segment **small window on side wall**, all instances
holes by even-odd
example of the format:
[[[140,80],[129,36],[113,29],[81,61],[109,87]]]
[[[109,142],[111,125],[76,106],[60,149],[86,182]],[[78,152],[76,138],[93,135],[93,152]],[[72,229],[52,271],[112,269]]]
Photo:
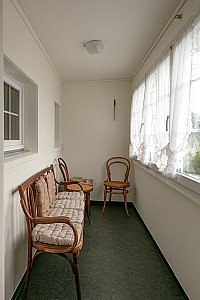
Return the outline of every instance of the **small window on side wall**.
[[[20,156],[26,152],[33,153],[37,153],[38,149],[38,87],[36,83],[29,77],[14,63],[7,57],[5,55],[4,60],[4,153],[6,157],[6,163],[10,158],[12,161],[12,156],[20,152]]]
[[[56,101],[55,103],[55,148],[60,148],[61,146],[61,123],[60,125],[61,119],[60,114],[61,114],[60,110],[60,106]]]
[[[6,151],[10,151],[20,149],[24,148],[23,147],[23,130],[22,126],[23,122],[22,113],[23,101],[22,103],[23,95],[23,91],[22,86],[21,86],[6,76],[4,76],[4,150]]]

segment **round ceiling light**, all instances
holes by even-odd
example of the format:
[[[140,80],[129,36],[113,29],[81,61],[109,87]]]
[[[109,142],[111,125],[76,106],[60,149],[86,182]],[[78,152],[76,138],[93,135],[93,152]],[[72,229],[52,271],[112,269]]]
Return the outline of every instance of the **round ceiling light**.
[[[93,54],[97,54],[102,52],[104,48],[104,44],[103,41],[99,40],[92,40],[88,42],[83,46],[86,48],[86,49],[88,53]]]

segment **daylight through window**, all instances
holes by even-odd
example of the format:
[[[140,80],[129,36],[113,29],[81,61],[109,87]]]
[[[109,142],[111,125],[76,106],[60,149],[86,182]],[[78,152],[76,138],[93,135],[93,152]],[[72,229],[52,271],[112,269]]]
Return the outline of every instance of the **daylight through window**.
[[[133,93],[131,113],[130,148],[130,157],[134,157],[142,163],[149,166],[155,165],[160,172],[169,177],[176,177],[177,174],[186,174],[200,180],[200,104],[199,100],[200,90],[200,16],[198,15],[190,20],[174,39],[172,45],[151,68],[135,88]]]

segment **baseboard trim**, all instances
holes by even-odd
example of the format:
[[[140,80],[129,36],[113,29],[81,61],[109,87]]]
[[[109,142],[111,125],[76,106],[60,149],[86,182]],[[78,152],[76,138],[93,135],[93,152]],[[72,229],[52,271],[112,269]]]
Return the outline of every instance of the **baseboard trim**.
[[[103,202],[104,204],[103,200],[91,200],[91,205],[102,205],[103,208]],[[124,206],[124,202],[118,201],[111,201],[111,204],[114,206]],[[130,206],[134,206],[133,202],[127,202],[127,205]],[[109,201],[107,201],[108,206],[109,205]]]
[[[26,272],[25,272],[20,281],[11,299],[12,300],[16,300],[17,299],[19,294],[21,291],[25,281],[25,278]]]

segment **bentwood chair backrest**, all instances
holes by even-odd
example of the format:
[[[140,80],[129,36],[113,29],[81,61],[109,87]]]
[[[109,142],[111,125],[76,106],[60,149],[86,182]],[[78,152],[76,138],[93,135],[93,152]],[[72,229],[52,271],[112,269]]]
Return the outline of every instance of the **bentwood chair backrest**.
[[[113,176],[112,175],[112,169],[114,166],[121,167],[119,166],[123,167],[123,177],[121,181],[128,182],[128,179],[130,171],[130,162],[127,158],[121,157],[113,157],[109,159],[108,159],[106,163],[106,167],[108,179],[108,181],[110,181],[114,180]]]
[[[68,169],[66,163],[62,158],[58,158],[59,167],[63,176],[63,180],[65,181],[69,181],[69,174]]]

